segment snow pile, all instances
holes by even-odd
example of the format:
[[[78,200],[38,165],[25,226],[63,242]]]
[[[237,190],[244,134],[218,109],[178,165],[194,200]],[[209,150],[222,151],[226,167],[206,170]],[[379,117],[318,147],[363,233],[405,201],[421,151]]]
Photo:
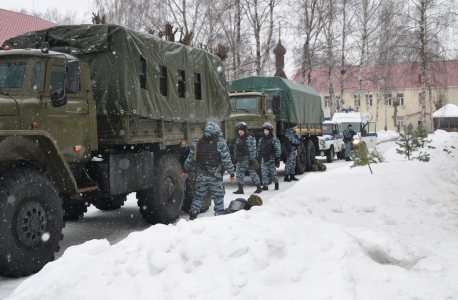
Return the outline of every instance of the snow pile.
[[[309,174],[293,187],[283,193],[269,199],[263,206],[225,216],[201,218],[191,222],[181,220],[175,225],[155,225],[142,232],[131,233],[125,240],[111,246],[106,240],[93,240],[81,245],[68,248],[62,258],[47,265],[42,271],[26,280],[16,289],[9,299],[269,299],[395,299],[458,299],[458,257],[455,252],[458,247],[457,159],[458,135],[439,131],[430,136],[436,149],[430,149],[431,162],[407,161],[392,148],[386,152],[387,163],[372,165],[373,176],[367,167],[350,168],[351,163],[342,168]]]
[[[446,105],[435,112],[433,113],[433,117],[436,118],[443,118],[458,117],[458,106],[457,106],[453,104],[448,104]]]
[[[394,141],[398,140],[399,136],[399,134],[394,131],[388,130],[389,131],[382,130],[377,132],[377,144],[388,141]]]

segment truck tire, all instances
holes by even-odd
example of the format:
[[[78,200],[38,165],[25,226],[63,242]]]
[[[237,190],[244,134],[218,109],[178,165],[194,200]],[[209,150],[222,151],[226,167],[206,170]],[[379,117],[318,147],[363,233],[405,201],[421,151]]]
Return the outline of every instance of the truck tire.
[[[195,191],[195,182],[188,180],[186,182],[186,187],[185,196],[183,202],[182,210],[187,213],[189,213],[194,197]],[[201,212],[206,212],[209,208],[211,204],[212,199],[211,190],[209,189],[205,198],[202,205]]]
[[[54,259],[54,253],[59,250],[59,242],[63,239],[62,230],[64,226],[63,217],[62,200],[57,189],[47,175],[41,171],[23,168],[17,168],[5,172],[0,175],[0,218],[3,222],[0,222],[0,275],[10,277],[28,276],[41,270],[45,264]]]
[[[308,140],[305,149],[306,147],[306,171],[312,171],[312,165],[316,155],[315,150],[315,148],[313,142],[310,140]]]
[[[63,220],[66,221],[74,221],[78,220],[83,217],[84,213],[86,213],[87,209],[90,204],[89,203],[84,201],[80,202],[72,202],[67,196],[63,196],[64,201],[63,202],[63,206],[62,204],[64,215]]]
[[[334,148],[331,144],[331,146],[329,150],[326,155],[326,159],[328,163],[332,163],[335,156]]]
[[[296,166],[295,170],[296,174],[300,175],[304,173],[306,170],[306,166],[307,164],[306,159],[307,159],[306,155],[306,151],[304,146],[302,143],[298,146],[297,147]]]
[[[118,209],[122,207],[127,199],[127,194],[123,194],[111,196],[110,195],[98,194],[97,196],[93,197],[91,203],[98,209],[104,211],[110,211]]]
[[[167,154],[160,157],[155,161],[154,180],[154,184],[151,188],[137,192],[138,206],[143,217],[148,223],[153,224],[161,223],[168,224],[174,221],[178,218],[182,207],[184,195],[184,185],[181,176],[183,171],[178,161],[170,154]]]

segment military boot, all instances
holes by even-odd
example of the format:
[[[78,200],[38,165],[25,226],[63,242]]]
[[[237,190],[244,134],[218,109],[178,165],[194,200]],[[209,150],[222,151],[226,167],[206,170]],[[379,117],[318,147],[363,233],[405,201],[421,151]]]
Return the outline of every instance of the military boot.
[[[244,194],[243,185],[244,184],[238,184],[238,190],[232,193],[237,194]]]
[[[290,181],[298,181],[300,180],[293,175],[290,175]]]
[[[195,220],[197,217],[198,213],[193,211],[191,211],[189,212],[190,218],[190,220]]]
[[[275,190],[279,190],[279,183],[275,183]]]
[[[352,161],[352,160],[349,156],[348,158],[347,156],[346,161]]]
[[[265,191],[269,190],[268,189],[268,186],[263,186],[262,190]]]
[[[253,193],[261,193],[262,192],[262,188],[260,184],[257,184],[257,188],[255,192]]]
[[[290,180],[289,175],[285,175],[284,180],[286,182],[291,182],[291,178]]]

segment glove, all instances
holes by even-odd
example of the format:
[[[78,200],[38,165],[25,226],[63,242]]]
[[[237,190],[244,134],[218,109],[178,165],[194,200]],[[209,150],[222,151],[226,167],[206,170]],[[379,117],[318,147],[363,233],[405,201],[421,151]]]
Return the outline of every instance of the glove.
[[[277,168],[281,167],[280,166],[280,157],[276,157],[275,160],[276,169]]]

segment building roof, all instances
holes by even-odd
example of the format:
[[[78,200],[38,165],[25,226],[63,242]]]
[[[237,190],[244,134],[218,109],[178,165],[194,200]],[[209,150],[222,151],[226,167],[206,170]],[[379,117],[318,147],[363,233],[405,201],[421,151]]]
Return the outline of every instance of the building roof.
[[[23,33],[34,30],[38,30],[56,26],[57,24],[44,20],[40,18],[24,14],[6,10],[0,8],[0,18],[1,22],[0,31],[0,45],[9,38],[17,35]],[[32,45],[35,42],[31,41]]]
[[[398,63],[381,66],[381,89],[384,89],[386,84],[386,88],[390,90],[395,89],[421,88],[421,67],[420,63]],[[437,61],[431,62],[431,86],[436,87],[445,87],[458,86],[458,60],[451,60],[447,61]],[[312,71],[312,80],[311,85],[317,92],[327,92],[329,89],[328,85],[327,68],[314,68]],[[370,65],[368,66],[363,66],[362,79],[362,90],[367,90],[367,83],[369,80],[369,85],[372,90],[377,89],[379,65]],[[345,66],[344,83],[344,90],[349,91],[357,91],[358,83],[359,66]],[[334,79],[335,85],[334,87],[336,91],[340,91],[340,81],[341,73],[340,66],[334,67]],[[302,76],[300,68],[292,80],[297,82],[301,82]],[[383,76],[386,72],[387,76]]]
[[[433,117],[436,118],[452,118],[458,117],[458,106],[457,106],[453,104],[448,104],[446,105],[435,112],[433,113]]]

